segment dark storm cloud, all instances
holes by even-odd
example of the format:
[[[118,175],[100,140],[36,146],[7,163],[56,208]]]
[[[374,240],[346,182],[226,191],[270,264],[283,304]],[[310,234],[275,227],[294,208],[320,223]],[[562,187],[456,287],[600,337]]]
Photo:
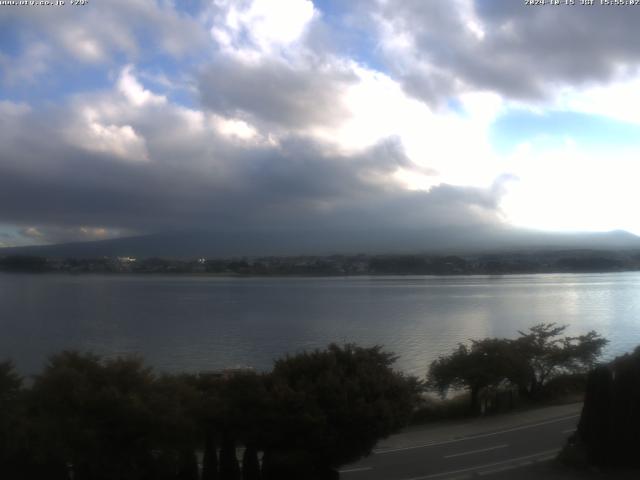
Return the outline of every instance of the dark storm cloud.
[[[34,227],[31,232],[44,242],[59,240],[85,226],[84,237],[99,237],[110,233],[89,229],[101,227],[127,232],[151,232],[172,229],[212,228],[233,231],[266,231],[312,229],[326,232],[378,228],[410,229],[458,224],[474,225],[496,223],[497,198],[493,192],[479,189],[442,186],[428,192],[409,192],[388,178],[399,167],[407,167],[409,163],[397,141],[389,140],[359,154],[341,155],[329,152],[324,145],[305,137],[290,135],[277,144],[232,141],[211,131],[192,133],[182,132],[182,143],[189,144],[188,156],[176,156],[181,144],[175,137],[181,132],[179,112],[167,104],[134,125],[136,133],[145,137],[150,154],[150,161],[127,161],[110,154],[92,152],[70,143],[57,126],[75,115],[72,109],[60,107],[39,113],[20,111],[11,117],[11,127],[3,130],[3,148],[0,154],[0,219],[5,223]],[[172,136],[174,149],[157,148],[161,138]],[[26,130],[39,132],[24,143]]]
[[[530,99],[543,98],[557,93],[557,88],[565,85],[576,86],[593,82],[605,82],[620,74],[636,72],[640,58],[640,51],[637,47],[637,25],[640,18],[640,10],[629,7],[591,6],[528,7],[511,0],[493,0],[455,3],[461,8],[453,8],[452,2],[426,2],[418,0],[383,2],[374,13],[382,24],[390,25],[395,33],[408,36],[413,44],[412,53],[402,60],[394,51],[387,59],[390,66],[403,80],[408,91],[432,104],[462,89],[491,89],[511,98]],[[480,28],[485,35],[474,33],[474,27]]]
[[[420,170],[405,156],[400,140],[385,139],[359,153],[337,153],[336,145],[310,136],[314,127],[334,128],[348,118],[344,92],[359,82],[358,65],[350,58],[367,58],[368,53],[342,43],[357,38],[363,48],[378,41],[331,34],[333,27],[319,16],[295,45],[259,52],[239,34],[229,52],[214,42],[207,31],[211,22],[224,20],[224,11],[213,5],[206,20],[186,15],[172,8],[172,2],[114,0],[109,6],[96,7],[67,17],[20,13],[0,14],[0,27],[15,23],[26,34],[17,41],[17,53],[0,54],[0,68],[4,68],[6,84],[39,78],[65,59],[117,68],[122,74],[113,91],[79,93],[29,106],[0,101],[0,223],[19,227],[22,236],[33,243],[105,238],[113,235],[199,228],[241,232],[286,232],[290,246],[301,230],[335,238],[335,248],[367,239],[374,230],[390,247],[410,238],[418,246],[422,231],[455,227],[459,238],[469,239],[472,228],[499,225],[499,190],[441,185],[427,191],[409,191],[392,176],[400,168],[410,172]],[[389,60],[390,70],[415,95],[435,103],[457,89],[455,78],[474,86],[491,86],[517,96],[537,94],[541,80],[529,78],[536,63],[527,49],[530,38],[543,28],[536,12],[531,13],[535,26],[517,22],[517,13],[487,9],[477,12],[487,30],[484,44],[468,32],[456,9],[446,2],[394,2],[376,12],[398,29],[414,37],[417,56]],[[147,91],[135,78],[136,62],[158,53],[180,59],[194,52],[207,64],[184,66],[189,87],[194,86],[195,107],[187,108]],[[243,119],[255,127],[256,136],[246,139],[224,135],[214,125],[221,117]],[[49,57],[46,49],[31,53],[43,63],[31,69],[25,45],[45,43],[54,53]],[[353,18],[364,19],[375,8],[371,3],[355,4]],[[505,46],[511,30],[528,35]],[[582,72],[577,59],[565,72]],[[204,3],[194,2],[192,10],[200,12]],[[552,71],[552,59],[541,66]],[[429,167],[422,167],[420,173],[431,175]],[[258,57],[243,56],[245,48]],[[79,77],[73,91],[83,82]]]

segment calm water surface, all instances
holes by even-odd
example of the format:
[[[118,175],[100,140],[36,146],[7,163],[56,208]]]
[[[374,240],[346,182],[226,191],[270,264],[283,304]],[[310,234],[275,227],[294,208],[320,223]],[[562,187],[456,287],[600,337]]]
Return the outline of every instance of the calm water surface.
[[[540,322],[570,323],[570,335],[594,329],[611,340],[606,352],[607,358],[629,350],[640,343],[640,273],[435,277],[426,276],[325,278],[236,278],[161,276],[37,275],[0,273],[0,358],[11,357],[22,373],[38,372],[49,354],[68,348],[93,351],[106,356],[138,353],[160,371],[201,370],[240,366],[268,369],[279,355],[325,346],[331,342],[355,342],[364,346],[380,344],[400,355],[397,366],[408,373],[423,375],[430,361],[468,339],[488,336],[515,337],[519,330]]]

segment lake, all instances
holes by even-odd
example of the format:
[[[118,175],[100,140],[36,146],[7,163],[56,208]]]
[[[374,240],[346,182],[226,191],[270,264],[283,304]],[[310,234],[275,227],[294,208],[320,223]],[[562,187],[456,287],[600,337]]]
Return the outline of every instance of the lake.
[[[412,374],[425,375],[430,361],[468,339],[488,336],[515,337],[519,331],[542,321],[569,324],[568,334],[579,334],[594,329],[611,341],[606,350],[607,359],[640,345],[640,273],[572,274],[434,277],[428,276],[321,278],[228,278],[201,276],[0,274],[0,358],[12,358],[23,374],[38,372],[50,354],[65,349],[87,350],[106,356],[139,353],[156,369],[164,371],[195,371],[247,366],[262,370],[270,368],[274,359],[282,355],[325,346],[331,342],[355,342],[366,347],[379,344],[399,355],[397,368]]]

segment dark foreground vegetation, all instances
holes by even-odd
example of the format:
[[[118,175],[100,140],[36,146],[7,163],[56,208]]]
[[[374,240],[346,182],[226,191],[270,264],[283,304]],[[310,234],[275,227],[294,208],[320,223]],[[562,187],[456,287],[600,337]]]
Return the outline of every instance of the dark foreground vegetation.
[[[486,275],[570,272],[574,273],[632,271],[640,270],[640,251],[634,250],[611,251],[595,250],[564,250],[558,251],[544,250],[540,251],[455,255],[352,255],[231,258],[226,259],[218,258],[181,259],[117,257],[85,258],[50,258],[20,255],[0,256],[0,271],[23,272],[115,273],[215,274],[220,275],[248,275],[252,276],[295,275],[335,276],[350,275],[466,275],[477,274]]]
[[[578,337],[562,336],[567,327],[540,323],[514,339],[487,338],[458,346],[451,354],[433,361],[425,382],[393,370],[394,356],[378,347],[364,348],[349,344],[280,358],[269,373],[239,370],[193,374],[156,374],[138,358],[103,359],[91,354],[66,351],[51,357],[41,373],[27,383],[17,374],[11,362],[0,363],[0,478],[10,480],[243,480],[338,479],[337,468],[369,454],[378,441],[414,421],[427,418],[428,402],[422,394],[426,389],[441,392],[451,388],[468,390],[470,402],[465,408],[466,415],[488,412],[500,406],[512,409],[515,397],[537,402],[568,385],[583,387],[587,370],[593,367],[606,341],[593,331]],[[612,367],[596,369],[589,379],[588,398],[591,406],[581,426],[586,444],[600,452],[602,431],[638,418],[638,379],[633,387],[616,382],[638,375],[640,350],[634,356],[620,360]],[[620,417],[614,410],[620,408],[628,416]]]
[[[251,371],[173,375],[156,375],[138,359],[103,360],[91,354],[64,352],[53,356],[31,385],[26,387],[9,362],[0,364],[0,478],[8,480],[46,479],[51,480],[194,480],[313,479],[338,478],[335,468],[368,454],[379,439],[399,429],[408,422],[418,396],[418,381],[391,369],[394,357],[378,348],[330,345],[326,350],[285,357],[277,361],[269,374],[258,374]],[[236,459],[242,451],[241,465]]]
[[[634,352],[617,358],[609,364],[599,366],[589,373],[584,405],[578,428],[563,453],[562,458],[569,463],[585,466],[589,465],[606,468],[640,468],[640,346]]]

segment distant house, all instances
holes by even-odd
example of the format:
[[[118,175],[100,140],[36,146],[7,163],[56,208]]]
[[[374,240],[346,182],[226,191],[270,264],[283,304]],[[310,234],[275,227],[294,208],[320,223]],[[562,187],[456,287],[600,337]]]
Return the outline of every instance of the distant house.
[[[123,264],[128,264],[136,262],[136,258],[134,257],[117,257],[118,262],[119,262]]]

